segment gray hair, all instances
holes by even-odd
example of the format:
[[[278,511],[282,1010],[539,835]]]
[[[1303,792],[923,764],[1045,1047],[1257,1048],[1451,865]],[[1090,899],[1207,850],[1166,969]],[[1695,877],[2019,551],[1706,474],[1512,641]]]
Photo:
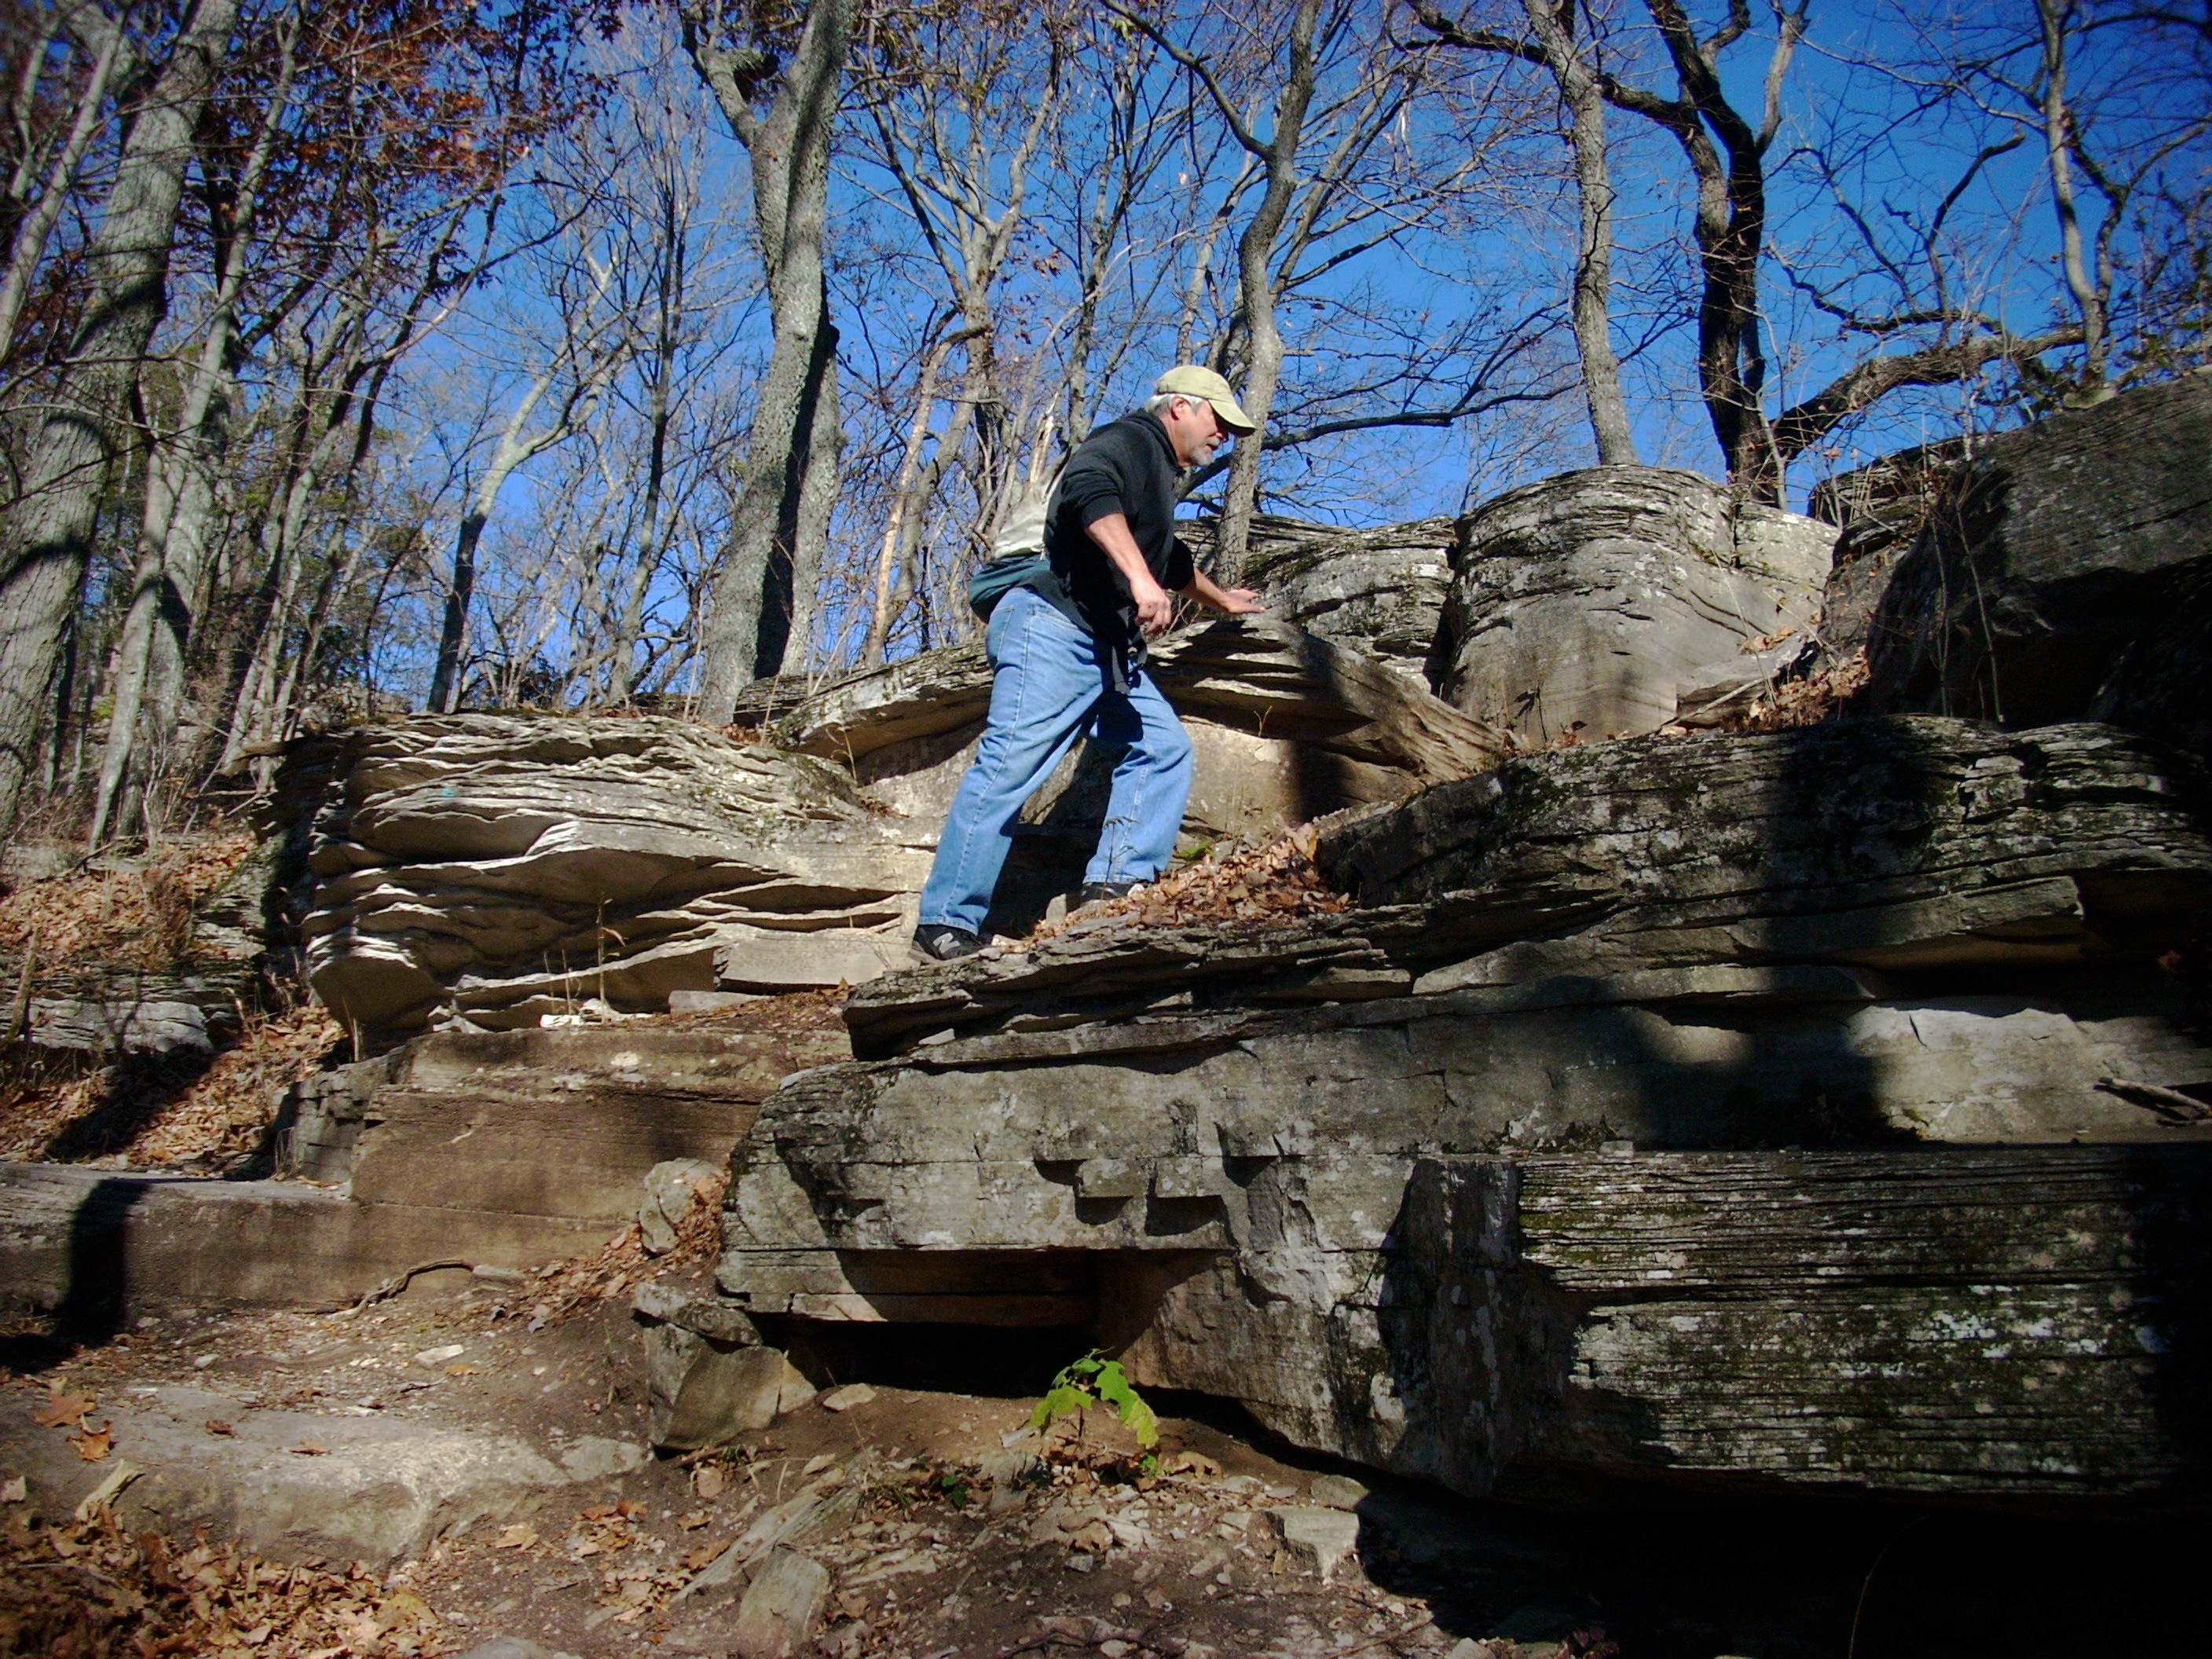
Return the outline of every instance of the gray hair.
[[[1194,393],[1185,392],[1155,393],[1141,405],[1142,411],[1157,415],[1162,413],[1170,405],[1178,402],[1193,405],[1202,404],[1207,400]]]

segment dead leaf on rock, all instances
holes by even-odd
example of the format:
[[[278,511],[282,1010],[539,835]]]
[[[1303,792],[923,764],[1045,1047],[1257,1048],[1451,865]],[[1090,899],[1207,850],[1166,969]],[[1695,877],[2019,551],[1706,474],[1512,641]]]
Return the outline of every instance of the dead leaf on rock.
[[[687,1571],[696,1572],[702,1571],[723,1553],[722,1547],[711,1544],[699,1546],[681,1558],[682,1564]]]
[[[386,1635],[404,1628],[412,1630],[437,1623],[437,1616],[426,1601],[414,1590],[402,1586],[385,1596],[378,1618],[380,1631]]]
[[[204,1425],[209,1434],[219,1437],[234,1437],[236,1431],[233,1425],[222,1419],[209,1419]]]
[[[18,1475],[0,1485],[0,1504],[19,1504],[27,1501],[28,1492],[27,1477]]]
[[[523,1522],[507,1526],[492,1542],[491,1547],[498,1549],[514,1549],[529,1547],[540,1541],[535,1528]]]
[[[677,1524],[681,1528],[687,1531],[696,1531],[709,1524],[713,1517],[709,1511],[702,1510],[690,1512],[678,1518]]]
[[[33,1420],[38,1425],[46,1427],[77,1427],[94,1402],[88,1398],[73,1395],[56,1394],[50,1398],[49,1403],[34,1415]]]
[[[306,1456],[316,1456],[327,1455],[330,1448],[312,1441],[303,1440],[287,1449],[291,1454]]]
[[[113,1445],[113,1425],[112,1421],[95,1429],[87,1425],[80,1434],[70,1437],[70,1442],[82,1460],[88,1462],[101,1462],[109,1455]]]
[[[728,1486],[730,1480],[726,1470],[717,1464],[705,1464],[695,1470],[693,1475],[694,1489],[699,1498],[710,1501],[720,1498]]]

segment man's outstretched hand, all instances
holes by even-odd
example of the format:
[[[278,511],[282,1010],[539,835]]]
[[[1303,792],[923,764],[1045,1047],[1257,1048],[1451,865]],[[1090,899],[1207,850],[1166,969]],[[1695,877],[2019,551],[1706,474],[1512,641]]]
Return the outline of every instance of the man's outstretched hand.
[[[1222,591],[1219,609],[1231,616],[1243,616],[1261,614],[1266,609],[1257,591],[1246,588]]]
[[[1194,572],[1192,582],[1179,591],[1195,602],[1231,616],[1245,616],[1261,614],[1265,608],[1257,592],[1248,588],[1224,590],[1203,572]]]

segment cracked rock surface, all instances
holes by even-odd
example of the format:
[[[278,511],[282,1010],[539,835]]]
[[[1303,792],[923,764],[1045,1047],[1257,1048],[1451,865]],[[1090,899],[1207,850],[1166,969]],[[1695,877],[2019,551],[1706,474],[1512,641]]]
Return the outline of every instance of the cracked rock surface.
[[[930,853],[912,826],[863,802],[841,769],[669,720],[461,714],[423,717],[348,733],[307,855],[317,883],[304,924],[309,978],[320,999],[374,1042],[388,1042],[432,1025],[491,1030],[536,1025],[592,998],[630,1012],[664,1010],[672,990],[715,990],[720,957],[806,956],[822,939],[896,933]]]
[[[1808,628],[1818,612],[1838,534],[1833,526],[1739,501],[1698,474],[1656,467],[1613,465],[1565,473],[1503,494],[1462,520],[1449,602],[1437,646],[1444,699],[1540,746],[1565,738],[1588,742],[1652,732],[1674,720],[1682,693],[1709,690],[1751,651]]]
[[[757,1322],[1085,1326],[1146,1381],[1232,1396],[1293,1443],[1480,1493],[1582,1470],[1983,1496],[2125,1495],[2187,1489],[2198,1456],[2161,1401],[2203,1396],[2204,1379],[2160,1358],[2199,1340],[2197,1216],[2212,1200],[2212,1060],[2155,963],[2212,905],[2212,858],[2195,769],[2150,741],[2089,725],[2008,734],[1963,721],[1864,720],[1770,736],[1633,742],[1529,757],[1328,831],[1317,861],[1366,907],[1282,927],[1084,922],[1028,951],[1004,950],[876,981],[847,1005],[859,1062],[794,1077],[769,1101],[734,1158],[719,1283]]]

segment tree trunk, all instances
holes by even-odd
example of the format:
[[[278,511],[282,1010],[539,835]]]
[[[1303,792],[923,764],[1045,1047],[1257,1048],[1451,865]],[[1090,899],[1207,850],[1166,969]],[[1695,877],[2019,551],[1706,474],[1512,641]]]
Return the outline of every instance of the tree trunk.
[[[829,319],[824,258],[830,137],[858,0],[813,0],[796,53],[763,121],[750,111],[750,88],[766,70],[763,61],[720,43],[720,5],[688,0],[684,9],[684,38],[696,67],[750,155],[757,228],[765,264],[775,344],[762,382],[739,500],[701,619],[701,713],[716,725],[731,720],[739,690],[753,678],[781,672],[791,639],[811,613],[811,595],[799,596],[818,569],[836,488],[840,446],[835,358],[837,332]]]
[[[2106,295],[2088,276],[2070,160],[2074,118],[2067,97],[2067,23],[2074,8],[2071,0],[2035,0],[2040,37],[2041,115],[2053,204],[2061,234],[2061,261],[2065,282],[2081,314],[2083,349],[2082,380],[2087,403],[2110,396]]]
[[[1765,110],[1756,130],[1726,97],[1717,67],[1717,55],[1747,28],[1747,11],[1731,10],[1729,21],[1702,41],[1679,0],[1644,0],[1676,70],[1680,96],[1670,100],[1605,76],[1598,82],[1607,100],[1652,119],[1674,135],[1689,161],[1696,189],[1694,228],[1703,278],[1698,317],[1698,360],[1701,394],[1732,481],[1755,501],[1779,505],[1784,483],[1782,461],[1763,403],[1766,362],[1759,335],[1757,267],[1763,253],[1765,212],[1764,155],[1779,127],[1779,98],[1786,69],[1805,26],[1807,0],[1792,10],[1778,4],[1778,34],[1764,77]]]
[[[1297,185],[1296,163],[1306,112],[1317,79],[1314,43],[1321,8],[1320,0],[1301,0],[1291,24],[1289,70],[1276,101],[1273,129],[1264,147],[1249,146],[1266,166],[1267,184],[1261,203],[1239,239],[1240,303],[1247,342],[1247,366],[1241,401],[1248,416],[1263,430],[1272,408],[1285,353],[1277,320],[1272,256]],[[1241,576],[1255,512],[1263,447],[1259,432],[1238,439],[1230,473],[1215,558],[1215,579],[1224,586],[1234,586]]]
[[[250,654],[239,683],[224,747],[215,769],[217,776],[233,775],[248,750],[264,738],[279,675],[288,617],[297,586],[300,544],[308,509],[319,485],[319,467],[328,434],[289,483],[264,526],[263,543],[267,550],[263,575],[252,606],[256,625],[250,633]]]
[[[1587,404],[1600,463],[1634,465],[1639,460],[1626,414],[1617,358],[1610,337],[1609,301],[1614,191],[1610,180],[1603,96],[1596,77],[1571,34],[1571,9],[1555,9],[1546,0],[1525,0],[1529,21],[1569,112],[1579,212],[1579,239],[1572,284],[1572,318]]]
[[[210,222],[218,226],[216,294],[173,434],[163,439],[146,422],[150,444],[140,551],[122,633],[108,732],[95,791],[89,846],[96,850],[111,825],[127,834],[137,820],[134,812],[115,813],[135,754],[139,799],[171,749],[206,550],[212,538],[217,472],[227,453],[237,348],[237,315],[262,183],[292,88],[295,18],[281,31],[283,66],[248,161],[240,172],[228,216],[211,200]],[[142,714],[150,705],[155,718],[142,728]]]
[[[39,200],[15,229],[4,278],[0,278],[0,362],[8,356],[33,278],[70,197],[76,177],[93,140],[102,126],[101,110],[125,46],[123,28],[108,23],[81,91],[71,131],[52,166]]]
[[[86,254],[88,303],[45,416],[32,441],[24,488],[0,537],[0,835],[11,829],[20,812],[64,628],[79,602],[98,512],[117,463],[135,441],[127,420],[137,372],[166,311],[169,250],[196,125],[232,31],[238,0],[199,0],[130,122],[100,227]]]
[[[968,335],[963,330],[935,342],[926,356],[917,385],[915,410],[894,487],[873,577],[870,619],[860,655],[859,667],[880,667],[894,624],[915,591],[913,565],[925,530],[927,509],[951,459],[964,442],[970,405],[964,401],[955,404],[933,452],[925,457],[938,383],[946,357]]]

